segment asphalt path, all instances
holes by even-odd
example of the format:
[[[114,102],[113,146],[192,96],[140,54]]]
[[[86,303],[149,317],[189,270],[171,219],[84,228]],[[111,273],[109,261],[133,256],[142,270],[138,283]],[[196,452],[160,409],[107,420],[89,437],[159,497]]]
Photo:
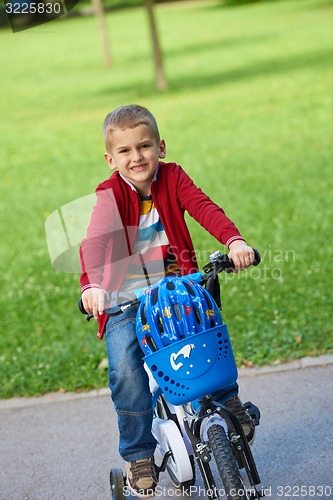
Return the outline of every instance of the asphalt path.
[[[53,394],[38,398],[25,398],[0,401],[0,500],[110,500],[109,473],[110,467],[125,467],[117,452],[118,440],[116,416],[106,390],[83,395],[63,395]],[[240,395],[243,401],[251,400],[261,408],[262,418],[252,450],[267,499],[324,499],[333,498],[333,418],[333,366],[331,357],[322,357],[322,362],[308,367],[293,366],[265,371],[246,370],[240,374]],[[168,476],[165,472],[161,477],[157,498],[186,498],[173,489]],[[196,490],[192,492],[191,499],[196,500],[207,498],[202,488],[202,481],[198,478]]]

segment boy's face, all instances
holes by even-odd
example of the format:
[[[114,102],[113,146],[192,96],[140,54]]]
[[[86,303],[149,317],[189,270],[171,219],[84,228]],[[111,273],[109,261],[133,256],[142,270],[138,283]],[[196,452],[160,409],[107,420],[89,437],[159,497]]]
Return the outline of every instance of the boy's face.
[[[105,159],[112,170],[118,169],[121,174],[132,183],[140,194],[146,196],[150,194],[151,183],[159,163],[159,158],[165,158],[166,154],[166,146],[164,140],[158,142],[155,136],[149,126],[145,124],[141,124],[134,128],[116,129],[112,132],[110,140],[111,145],[107,153],[104,154]]]

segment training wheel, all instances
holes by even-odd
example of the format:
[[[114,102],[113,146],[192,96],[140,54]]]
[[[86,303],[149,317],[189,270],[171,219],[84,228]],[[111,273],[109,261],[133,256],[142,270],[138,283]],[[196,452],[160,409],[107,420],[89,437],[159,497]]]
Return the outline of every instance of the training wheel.
[[[111,494],[112,500],[124,500],[125,496],[124,495],[124,485],[125,487],[124,476],[122,470],[119,468],[112,468],[110,471],[110,482]]]

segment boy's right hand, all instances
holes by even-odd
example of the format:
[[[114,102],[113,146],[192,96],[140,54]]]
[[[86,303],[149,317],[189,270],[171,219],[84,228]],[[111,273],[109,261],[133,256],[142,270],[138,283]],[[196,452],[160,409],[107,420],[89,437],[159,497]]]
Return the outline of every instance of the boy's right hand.
[[[105,297],[106,291],[100,288],[90,288],[85,290],[82,294],[82,300],[84,308],[88,314],[92,314],[97,321],[99,315],[103,315],[104,309]]]

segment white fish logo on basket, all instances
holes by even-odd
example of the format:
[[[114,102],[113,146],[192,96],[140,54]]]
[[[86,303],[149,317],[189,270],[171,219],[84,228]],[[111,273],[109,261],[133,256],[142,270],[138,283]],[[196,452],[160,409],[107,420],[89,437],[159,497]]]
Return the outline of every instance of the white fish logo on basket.
[[[183,365],[183,363],[179,362],[180,363],[175,363],[175,362],[181,355],[185,358],[189,358],[192,350],[195,346],[194,344],[187,344],[176,353],[172,353],[170,356],[170,361],[172,368],[176,371],[180,369]]]

